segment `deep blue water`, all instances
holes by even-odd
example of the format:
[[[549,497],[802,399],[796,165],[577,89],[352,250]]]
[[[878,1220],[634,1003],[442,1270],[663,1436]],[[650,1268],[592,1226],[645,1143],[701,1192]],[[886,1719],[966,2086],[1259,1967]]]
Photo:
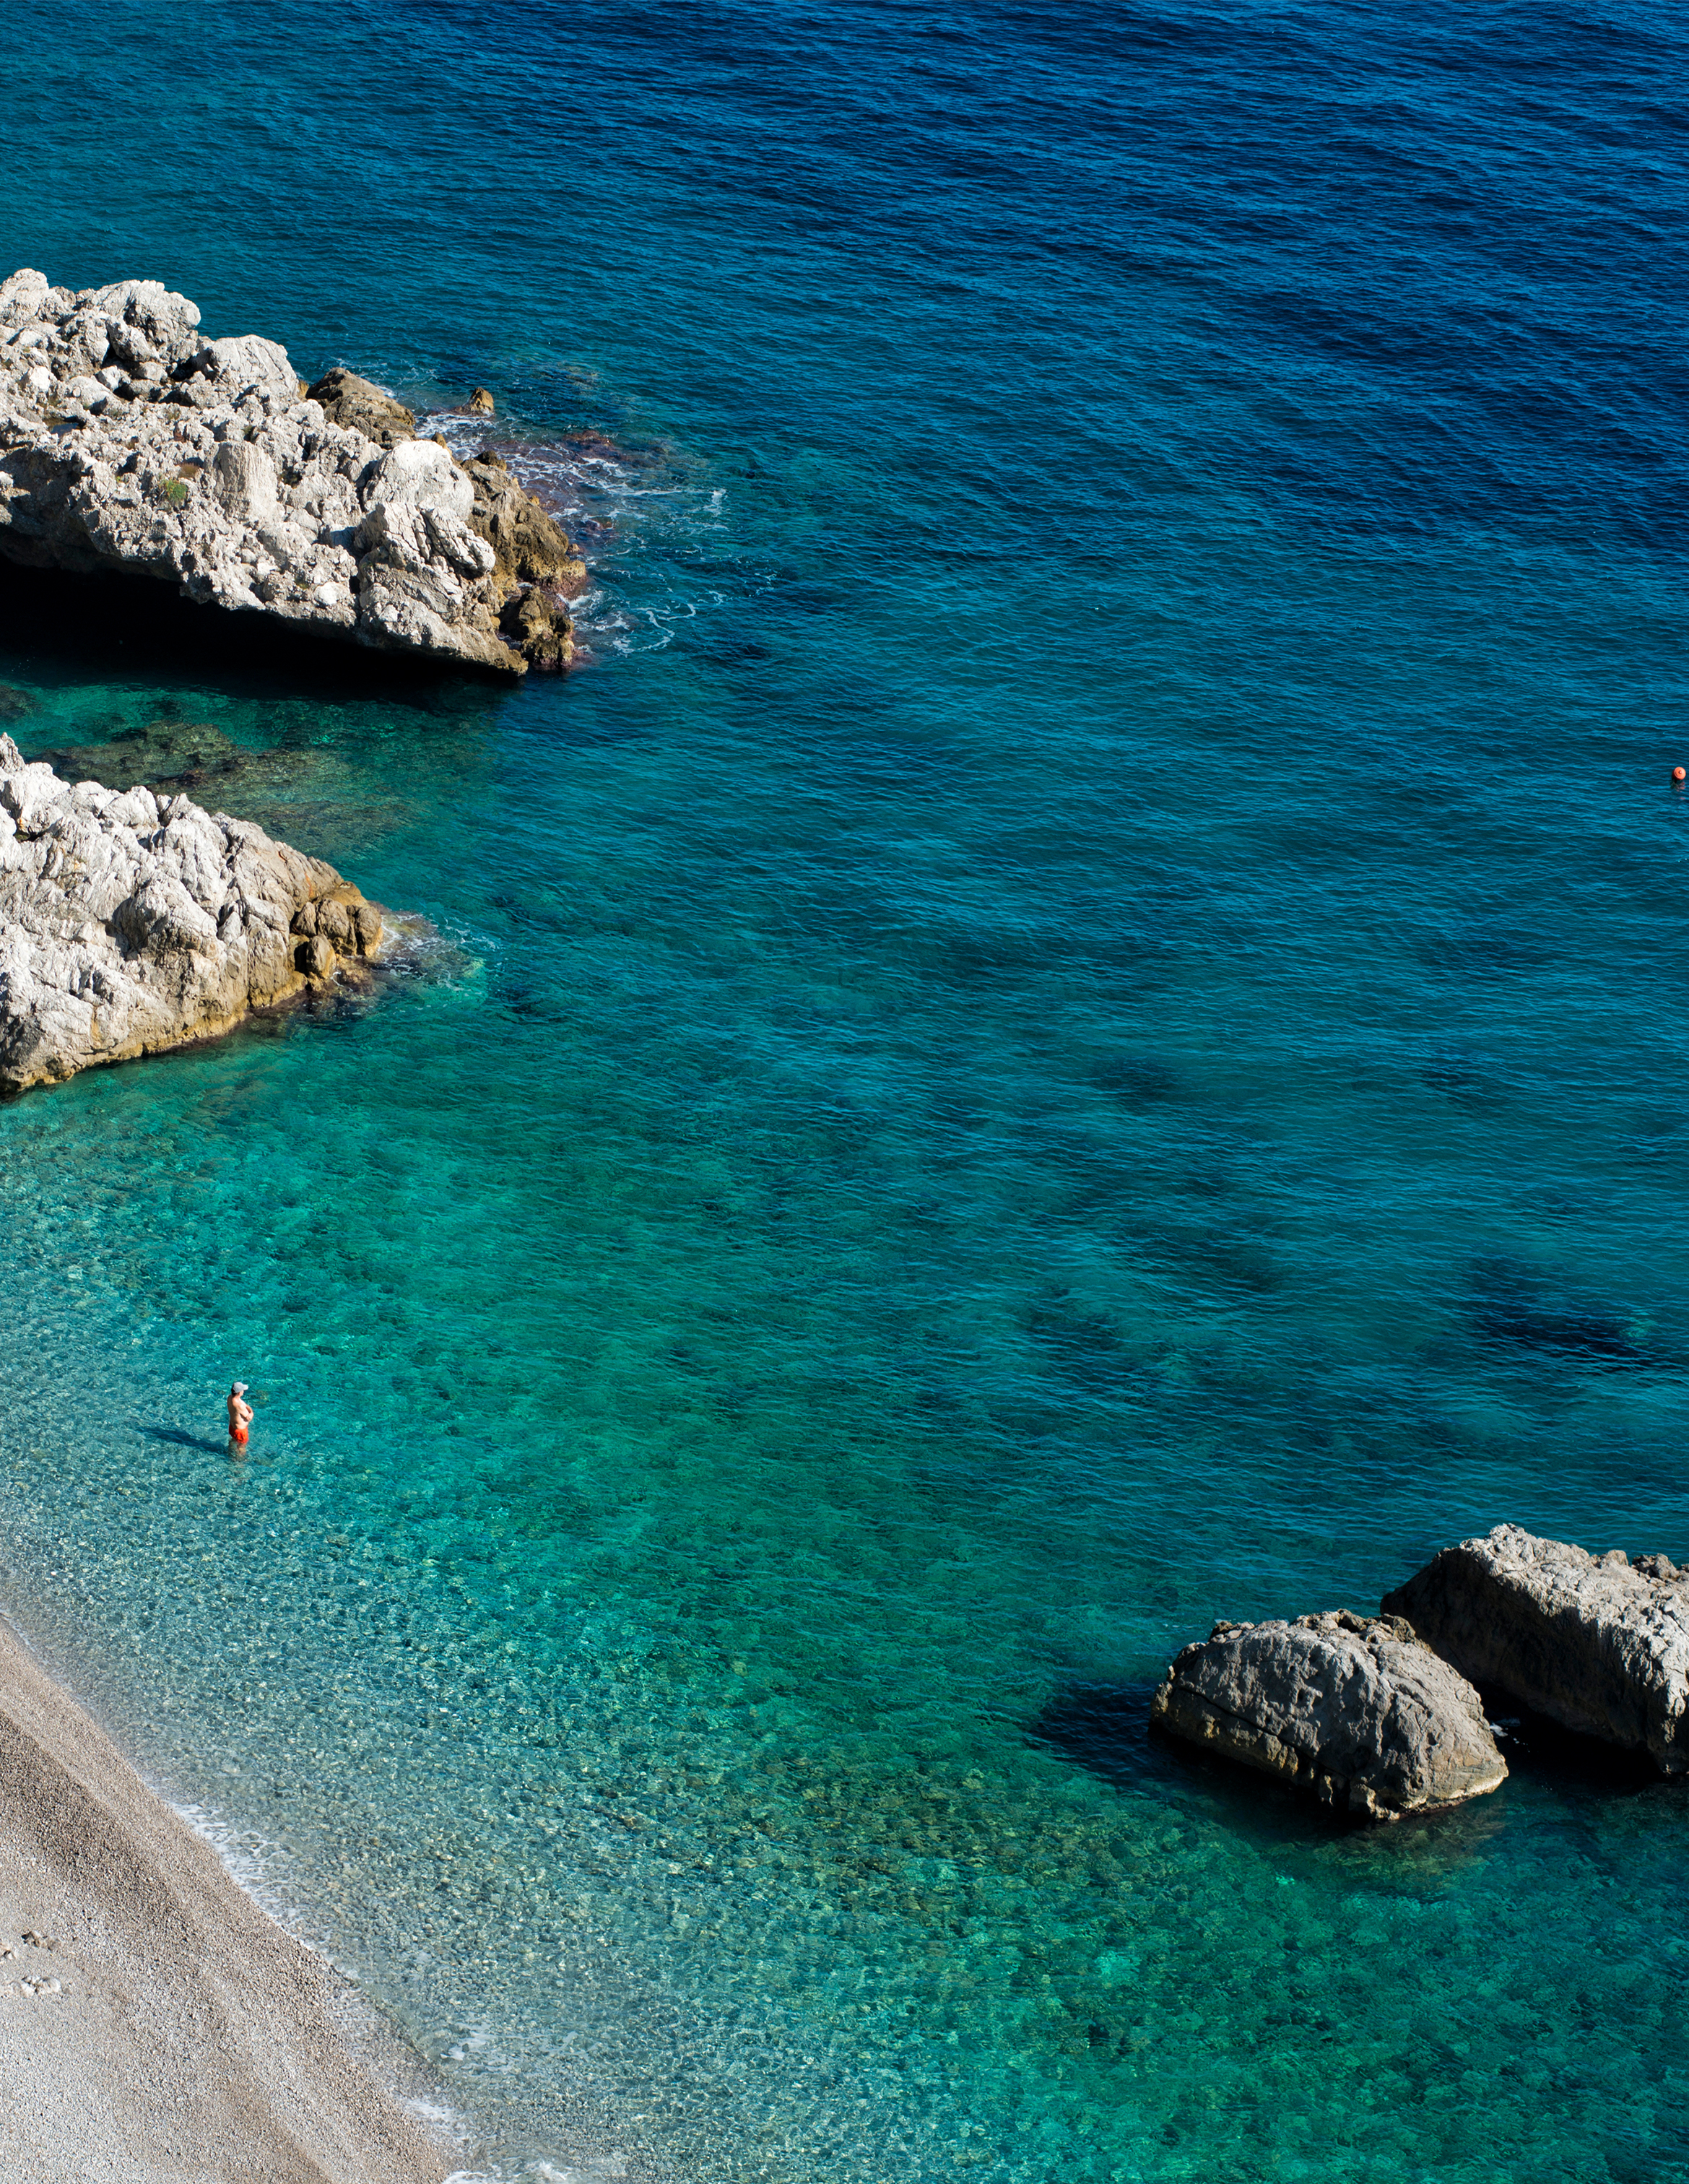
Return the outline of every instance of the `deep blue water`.
[[[1685,582],[1683,35],[1663,10],[387,5],[350,0],[73,10],[14,0],[1,100],[0,259],[75,286],[148,275],[195,296],[212,331],[271,333],[309,375],[338,359],[436,408],[480,385],[571,495],[595,564],[581,671],[508,693],[47,639],[0,585],[0,671],[25,746],[94,745],[162,716],[210,724],[255,757],[226,798],[438,931],[372,1006],[294,1018],[0,1108],[8,1598],[134,1753],[440,2062],[501,2175],[622,2152],[635,2177],[1541,2184],[1686,2174],[1683,1795],[1534,1760],[1475,1809],[1369,1836],[1146,1740],[1146,1696],[1169,1654],[1212,1618],[1374,1602],[1441,1543],[1502,1519],[1684,1559],[1684,1074]],[[217,1398],[237,1371],[260,1396],[252,1464],[224,1466]]]

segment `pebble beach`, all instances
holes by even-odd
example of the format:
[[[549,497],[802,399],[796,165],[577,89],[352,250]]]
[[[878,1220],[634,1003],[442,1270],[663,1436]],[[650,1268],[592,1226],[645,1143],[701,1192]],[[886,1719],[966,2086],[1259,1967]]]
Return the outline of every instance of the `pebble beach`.
[[[231,1879],[213,1848],[142,1782],[107,1737],[11,1632],[0,1629],[0,2133],[8,2175],[41,2184],[173,2184],[204,2176],[266,2178],[287,2184],[437,2184],[454,2164],[446,2107],[346,1981],[265,1915]]]

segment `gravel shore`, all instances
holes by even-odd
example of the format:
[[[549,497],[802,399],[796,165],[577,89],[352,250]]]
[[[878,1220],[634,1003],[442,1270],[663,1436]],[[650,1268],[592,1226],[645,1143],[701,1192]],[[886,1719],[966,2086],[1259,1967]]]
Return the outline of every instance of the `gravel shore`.
[[[372,2067],[380,2033],[354,1990],[242,1894],[210,1849],[142,1782],[95,1724],[55,1685],[10,1632],[0,1627],[0,2174],[25,2184],[439,2184],[452,2161],[400,2100],[401,2056]]]

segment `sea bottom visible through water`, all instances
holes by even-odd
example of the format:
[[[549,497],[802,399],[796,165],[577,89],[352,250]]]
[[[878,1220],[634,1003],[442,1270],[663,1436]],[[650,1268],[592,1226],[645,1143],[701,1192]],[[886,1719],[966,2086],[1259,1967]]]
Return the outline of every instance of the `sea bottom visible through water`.
[[[270,824],[308,810],[313,844],[436,928],[372,999],[272,1018],[215,1046],[86,1077],[0,1108],[8,1385],[0,1433],[11,1599],[22,1624],[169,1795],[200,1814],[256,1885],[393,2014],[484,2131],[490,2168],[849,2184],[946,2179],[1641,2179],[1686,2159],[1681,1792],[1539,1757],[1469,1810],[1368,1832],[1154,1743],[1145,1730],[1154,1676],[1214,1615],[1374,1601],[1404,1565],[1403,1523],[1456,1533],[1519,1491],[1550,1507],[1494,1379],[1490,1423],[1411,1446],[1318,1430],[1316,1485],[1288,1430],[1283,1455],[1231,1453],[1222,1425],[1299,1398],[1141,1306],[1136,1348],[1111,1333],[1101,1273],[1052,1295],[1037,1220],[977,1225],[979,1181],[920,1139],[917,1076],[853,1116],[814,1027],[870,1020],[848,957],[822,972],[742,924],[698,946],[627,829],[640,758],[613,743],[574,759],[569,823],[554,815],[538,864],[513,835],[496,869],[440,871],[443,839],[490,839],[489,812],[532,794],[519,721],[498,760],[465,768],[481,717],[326,709],[298,764],[253,773]],[[1074,1416],[1113,1421],[1128,1388],[1140,1432],[1105,1458],[1016,1360],[1028,1330],[1095,1363]],[[993,1145],[992,1203],[1036,1209],[1075,1174],[1071,1120]],[[1196,1059],[1125,1085],[1146,1142],[1208,1144],[1225,1094],[1183,1092]],[[278,732],[276,707],[201,693],[187,705],[254,755]],[[244,1462],[225,1451],[220,1399],[236,1374],[251,1381],[259,1416]],[[44,694],[35,742],[92,742],[76,691]],[[157,718],[158,691],[106,691],[103,733]],[[1212,1178],[1213,1248],[1264,1184]],[[1639,1438],[1653,1401],[1642,1330],[1627,1398]],[[973,1067],[1014,1056],[1005,1024],[977,1023]],[[722,1019],[764,1040],[760,1069],[732,1067]],[[1178,1002],[1143,1027],[1150,1051],[1176,1052]],[[1329,1351],[1327,1388],[1383,1365]],[[1560,1380],[1564,1447],[1575,1446],[1579,1384]]]
[[[0,727],[82,773],[138,763],[320,855],[415,927],[378,991],[0,1106],[0,1596],[137,1762],[435,2058],[492,2170],[729,2184],[1654,2184],[1689,2176],[1689,1794],[1514,1739],[1504,1787],[1459,1812],[1368,1831],[1150,1736],[1155,1681],[1212,1620],[1374,1606],[1444,1544],[1498,1523],[1684,1561],[1685,1062],[1686,680],[1680,25],[1657,8],[906,7],[226,0],[216,9],[11,0],[0,86],[7,254],[76,288],[154,276],[195,298],[205,333],[278,338],[308,382],[336,361],[382,382],[461,450],[481,438],[459,405],[488,387],[498,443],[558,507],[590,563],[581,672],[495,695],[338,660],[260,673],[239,618],[110,638],[79,595],[53,636],[21,577],[0,587]],[[227,1461],[221,1400],[237,1377],[257,1399],[248,1460]]]

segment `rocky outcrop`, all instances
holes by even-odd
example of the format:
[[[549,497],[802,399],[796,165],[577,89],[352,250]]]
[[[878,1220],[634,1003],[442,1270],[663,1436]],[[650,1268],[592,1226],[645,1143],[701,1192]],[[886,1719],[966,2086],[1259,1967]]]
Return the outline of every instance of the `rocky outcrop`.
[[[573,655],[567,618],[542,589],[536,586],[513,595],[501,619],[501,627],[512,644],[519,646],[535,669],[556,671],[567,666]]]
[[[496,451],[486,448],[463,465],[472,483],[475,499],[470,521],[493,551],[495,577],[507,586],[522,582],[572,595],[586,581],[585,564],[573,542],[530,492],[526,491]]]
[[[14,1090],[64,1078],[87,1067],[153,1052],[229,1030],[253,1009],[271,1005],[380,948],[380,911],[329,866],[271,839],[258,827],[204,811],[181,794],[163,801],[142,786],[120,793],[88,781],[70,786],[42,764],[27,764],[10,738],[0,734],[0,1087]]]
[[[529,660],[501,621],[522,586],[555,581],[526,571],[578,560],[565,533],[510,475],[496,496],[436,442],[415,439],[410,412],[352,373],[330,373],[304,396],[284,348],[258,335],[205,340],[194,304],[155,282],[131,281],[73,293],[27,269],[0,283],[0,555],[36,568],[141,572],[176,584],[189,599],[380,649],[520,674]],[[550,666],[573,650],[566,616],[554,613],[541,649]]]
[[[1452,1804],[1497,1788],[1508,1773],[1473,1686],[1418,1640],[1406,1623],[1339,1611],[1256,1624],[1217,1624],[1209,1639],[1182,1650],[1152,1702],[1153,1721],[1171,1734],[1314,1792],[1325,1802],[1376,1819],[1390,1820],[1425,1808]]]
[[[330,422],[355,432],[387,448],[415,436],[416,419],[414,412],[382,389],[343,366],[334,366],[306,390],[306,398],[319,403]]]
[[[1518,1704],[1577,1732],[1649,1754],[1665,1774],[1689,1773],[1689,1575],[1663,1556],[1645,1556],[1632,1565],[1620,1549],[1600,1556],[1506,1524],[1446,1550],[1382,1603],[1386,1613],[1408,1618],[1418,1635],[1473,1681],[1505,1693]]]

